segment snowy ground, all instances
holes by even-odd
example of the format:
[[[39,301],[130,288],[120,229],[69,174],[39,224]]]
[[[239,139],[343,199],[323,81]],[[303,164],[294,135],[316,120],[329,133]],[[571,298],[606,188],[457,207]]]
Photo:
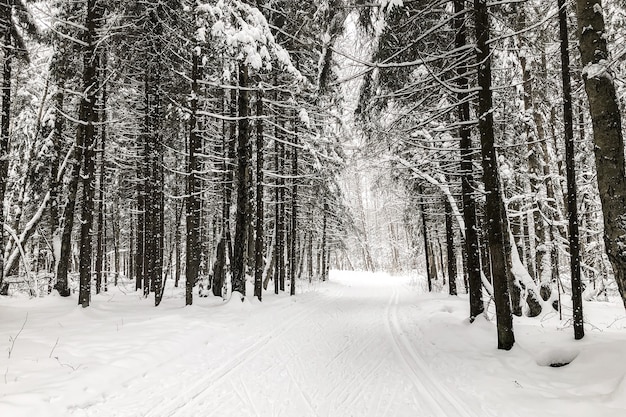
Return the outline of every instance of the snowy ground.
[[[618,303],[588,303],[584,306],[589,324],[585,340],[576,343],[566,322],[552,315],[537,319],[516,319],[517,346],[510,352],[496,351],[494,324],[482,317],[471,325],[466,321],[467,298],[423,293],[423,284],[413,279],[358,273],[332,273],[330,281],[295,297],[267,295],[263,303],[252,301],[223,304],[215,298],[198,299],[194,306],[185,308],[182,293],[168,289],[162,307],[152,308],[152,302],[122,288],[94,297],[92,307],[85,310],[74,305],[76,300],[54,297],[32,300],[25,298],[0,298],[0,417],[87,416],[161,417],[170,416],[277,416],[300,417],[314,416],[365,417],[400,416],[422,417],[439,416],[622,416],[626,414],[626,315]],[[561,368],[548,367],[548,363],[574,360]]]

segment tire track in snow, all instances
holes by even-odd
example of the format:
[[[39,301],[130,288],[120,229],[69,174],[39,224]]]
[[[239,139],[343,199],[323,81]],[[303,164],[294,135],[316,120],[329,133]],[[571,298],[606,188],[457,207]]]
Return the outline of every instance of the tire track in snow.
[[[392,295],[387,306],[387,326],[396,352],[403,363],[413,384],[420,395],[420,399],[425,400],[425,404],[431,412],[430,417],[478,417],[470,410],[433,375],[430,369],[422,357],[413,347],[405,335],[398,319],[397,313],[399,301],[399,288],[394,286]]]
[[[276,328],[270,333],[238,353],[231,359],[224,364],[203,376],[199,380],[189,387],[185,389],[184,393],[176,396],[147,413],[144,417],[174,417],[180,415],[180,413],[202,401],[204,397],[211,394],[211,389],[226,376],[259,355],[262,349],[277,339],[305,318],[313,314],[316,310],[310,307],[329,304],[337,297],[341,295],[341,291],[324,301],[318,301],[310,304],[288,320],[288,322]]]

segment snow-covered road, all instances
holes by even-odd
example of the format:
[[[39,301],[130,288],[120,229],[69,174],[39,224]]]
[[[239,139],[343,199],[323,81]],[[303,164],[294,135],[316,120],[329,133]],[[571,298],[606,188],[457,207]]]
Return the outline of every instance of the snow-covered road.
[[[4,380],[0,387],[0,416],[138,417],[319,416],[351,417],[416,416],[422,417],[553,416],[621,416],[626,408],[626,365],[617,362],[626,344],[626,320],[615,319],[613,307],[596,316],[607,320],[606,333],[589,335],[584,343],[575,344],[562,330],[549,328],[552,319],[518,321],[518,344],[512,352],[496,351],[493,323],[481,318],[471,326],[466,321],[467,299],[439,294],[424,294],[417,282],[385,275],[345,274],[332,275],[332,281],[296,297],[268,295],[262,304],[252,299],[221,304],[217,298],[199,299],[193,307],[182,307],[181,291],[172,289],[159,309],[133,293],[113,292],[97,296],[89,309],[82,309],[54,296],[42,300],[4,299],[0,301],[0,339],[11,351],[10,358],[0,358]],[[556,369],[545,366],[551,359],[574,358],[572,365]],[[25,329],[15,337],[23,321]]]
[[[251,313],[255,306],[228,306],[247,316],[245,322],[225,331],[230,334],[228,345],[236,347],[222,360],[217,360],[213,353],[220,339],[195,350],[170,359],[121,389],[109,393],[106,400],[81,409],[74,415],[143,415],[147,417],[258,416],[316,417],[321,416],[472,416],[454,390],[446,388],[431,371],[405,334],[402,311],[412,301],[403,280],[381,282],[374,280],[345,280],[330,284],[320,293],[277,304],[277,308]],[[231,342],[240,339],[239,345]]]

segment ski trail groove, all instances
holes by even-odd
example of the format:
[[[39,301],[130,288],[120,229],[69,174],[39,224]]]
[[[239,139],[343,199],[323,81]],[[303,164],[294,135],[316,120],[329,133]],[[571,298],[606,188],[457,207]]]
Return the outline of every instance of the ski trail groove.
[[[258,355],[265,346],[276,340],[304,318],[314,313],[314,309],[309,308],[312,306],[332,303],[332,298],[324,302],[314,302],[307,308],[302,310],[288,320],[288,322],[276,328],[270,333],[238,353],[230,360],[208,373],[188,388],[185,389],[185,392],[172,398],[156,409],[153,409],[144,416],[147,417],[173,417],[179,415],[183,411],[196,404],[206,396],[210,394],[210,389],[225,377]]]
[[[426,400],[426,404],[432,413],[432,417],[478,417],[473,413],[433,375],[430,369],[422,357],[413,347],[404,333],[399,321],[397,312],[399,303],[399,288],[394,286],[392,295],[387,306],[387,327],[396,352],[407,370],[407,374],[420,395],[420,398]]]
[[[289,377],[293,383],[297,391],[300,395],[307,407],[313,414],[315,416],[319,416],[318,412],[313,405],[311,400],[294,375],[287,364],[285,368]]]

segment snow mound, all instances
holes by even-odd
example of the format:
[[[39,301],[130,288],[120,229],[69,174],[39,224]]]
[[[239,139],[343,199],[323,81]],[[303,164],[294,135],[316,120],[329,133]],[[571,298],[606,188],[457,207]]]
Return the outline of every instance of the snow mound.
[[[540,366],[561,367],[569,364],[576,359],[580,352],[577,350],[565,348],[552,348],[540,352],[535,359],[536,363]]]

